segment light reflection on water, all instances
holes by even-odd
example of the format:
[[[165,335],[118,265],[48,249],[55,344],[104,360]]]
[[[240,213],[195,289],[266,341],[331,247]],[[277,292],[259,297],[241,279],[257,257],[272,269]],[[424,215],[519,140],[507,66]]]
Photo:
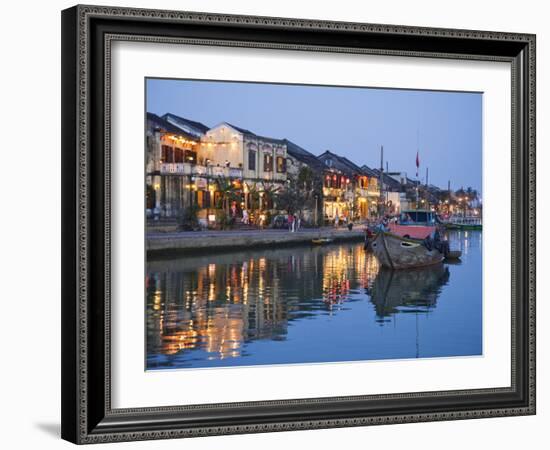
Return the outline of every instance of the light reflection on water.
[[[375,257],[364,250],[361,243],[237,252],[147,262],[147,369],[192,368],[245,365],[348,361],[377,359],[442,356],[475,355],[481,354],[481,232],[471,232],[451,234],[452,246],[465,252],[462,263],[414,270],[392,272],[380,268]]]

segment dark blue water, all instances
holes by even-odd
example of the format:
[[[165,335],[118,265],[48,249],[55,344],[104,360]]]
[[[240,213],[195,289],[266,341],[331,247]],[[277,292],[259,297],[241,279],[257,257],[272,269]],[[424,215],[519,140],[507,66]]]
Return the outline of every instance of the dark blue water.
[[[375,257],[364,250],[362,244],[350,244],[236,252],[148,262],[146,319],[147,323],[147,369],[197,368],[267,364],[280,364],[480,355],[482,351],[482,273],[481,232],[451,232],[451,247],[462,249],[463,255],[459,264],[443,264],[429,268],[391,272],[380,268]]]

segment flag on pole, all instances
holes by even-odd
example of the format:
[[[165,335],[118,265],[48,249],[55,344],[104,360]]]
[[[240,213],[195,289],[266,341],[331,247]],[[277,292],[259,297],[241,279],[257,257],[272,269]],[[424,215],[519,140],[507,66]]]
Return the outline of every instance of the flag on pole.
[[[418,171],[420,163],[419,157],[419,153],[417,149],[416,162],[416,177],[418,177]]]

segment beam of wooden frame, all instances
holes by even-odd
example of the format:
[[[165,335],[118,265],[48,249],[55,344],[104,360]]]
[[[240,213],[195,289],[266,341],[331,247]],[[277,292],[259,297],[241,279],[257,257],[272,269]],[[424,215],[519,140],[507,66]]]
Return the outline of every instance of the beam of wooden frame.
[[[62,13],[62,317],[62,437],[73,442],[87,443],[350,426],[535,414],[535,35],[292,19],[89,6],[75,6]],[[427,392],[412,394],[373,395],[173,407],[115,409],[111,408],[110,299],[110,62],[111,44],[116,41],[133,41],[330,52],[510,62],[512,67],[512,343],[512,385],[506,388]]]

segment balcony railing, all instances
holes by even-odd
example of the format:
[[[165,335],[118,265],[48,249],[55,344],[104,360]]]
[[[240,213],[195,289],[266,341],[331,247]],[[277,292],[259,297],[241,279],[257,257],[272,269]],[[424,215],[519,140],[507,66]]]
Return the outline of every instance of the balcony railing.
[[[376,197],[380,196],[380,191],[378,190],[373,189],[357,188],[356,191],[356,195],[360,197]]]
[[[243,174],[242,168],[211,166],[204,166],[187,163],[161,163],[160,169],[160,173],[164,175],[192,175],[212,177],[242,178]]]

